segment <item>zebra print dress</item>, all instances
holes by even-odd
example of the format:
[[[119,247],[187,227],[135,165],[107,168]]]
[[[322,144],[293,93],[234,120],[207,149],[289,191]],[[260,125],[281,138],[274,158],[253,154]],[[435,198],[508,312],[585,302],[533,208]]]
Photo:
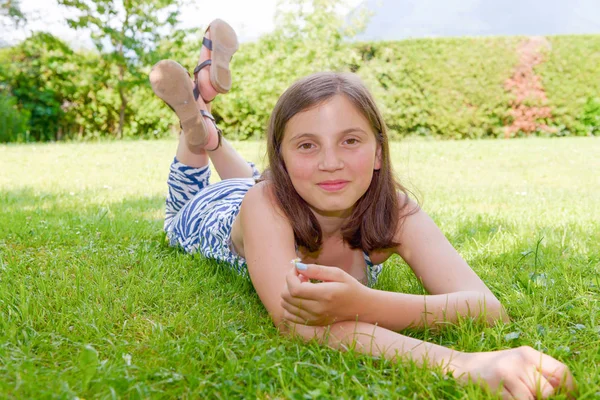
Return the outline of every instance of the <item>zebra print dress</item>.
[[[244,196],[260,176],[260,172],[253,163],[249,162],[253,172],[253,178],[236,178],[223,180],[213,184],[209,184],[211,173],[210,166],[195,168],[187,166],[174,159],[170,167],[170,173],[167,181],[168,191],[164,228],[171,245],[182,247],[186,252],[191,254],[199,251],[203,256],[225,262],[232,266],[239,273],[248,277],[246,260],[234,252],[231,242],[231,231],[234,220],[238,214]],[[362,252],[367,266],[369,286],[373,285],[382,269],[382,265],[374,265],[366,252]]]

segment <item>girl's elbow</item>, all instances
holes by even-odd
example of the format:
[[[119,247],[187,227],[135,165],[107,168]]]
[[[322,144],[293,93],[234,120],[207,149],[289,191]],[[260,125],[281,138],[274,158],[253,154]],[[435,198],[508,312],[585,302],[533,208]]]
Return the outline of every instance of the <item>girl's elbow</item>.
[[[302,324],[299,324],[285,320],[286,319],[281,319],[277,321],[274,320],[275,325],[282,336],[286,336],[294,338],[299,338],[308,341],[315,339],[320,339],[323,335],[327,327],[319,326],[310,326]]]
[[[493,300],[486,302],[486,319],[487,323],[491,326],[495,325],[500,322],[509,323],[510,319],[506,311],[500,302],[500,301],[494,298]]]

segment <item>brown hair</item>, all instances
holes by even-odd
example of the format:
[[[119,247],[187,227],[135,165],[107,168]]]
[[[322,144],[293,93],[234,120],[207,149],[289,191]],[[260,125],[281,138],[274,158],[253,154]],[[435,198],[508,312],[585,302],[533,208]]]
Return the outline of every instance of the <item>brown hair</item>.
[[[296,191],[287,172],[281,152],[281,147],[287,122],[298,113],[318,105],[336,95],[341,94],[351,101],[369,122],[381,150],[381,169],[375,171],[370,185],[365,194],[357,201],[347,222],[342,228],[343,239],[353,248],[359,248],[369,251],[397,246],[393,239],[399,224],[401,214],[408,205],[409,200],[406,189],[394,178],[390,158],[386,126],[371,94],[356,75],[343,73],[321,72],[300,79],[287,89],[279,99],[271,115],[268,128],[268,151],[269,167],[263,175],[264,179],[272,182],[276,201],[292,225],[297,245],[305,247],[310,253],[320,249],[322,242],[322,232],[317,220],[307,204]],[[399,202],[398,191],[405,193],[403,205]]]

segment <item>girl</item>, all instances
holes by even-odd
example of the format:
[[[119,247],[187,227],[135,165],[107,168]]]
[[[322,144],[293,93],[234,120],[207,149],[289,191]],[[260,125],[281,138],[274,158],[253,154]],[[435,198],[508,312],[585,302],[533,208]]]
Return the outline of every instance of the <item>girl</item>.
[[[491,324],[506,317],[499,301],[463,260],[432,221],[393,178],[385,124],[371,94],[354,74],[320,73],[299,80],[283,93],[272,112],[268,129],[269,169],[261,176],[252,163],[247,163],[222,136],[210,113],[210,101],[231,88],[229,60],[237,48],[237,36],[228,24],[216,19],[209,25],[200,55],[193,82],[180,64],[167,60],[157,63],[149,76],[154,90],[178,115],[182,128],[176,156],[169,172],[165,228],[171,243],[191,253],[199,251],[206,257],[227,262],[240,273],[248,274],[263,304],[282,333],[316,340],[340,350],[349,347],[367,354],[395,359],[404,357],[437,365],[462,381],[473,380],[500,392],[504,398],[532,399],[550,397],[561,385],[572,391],[575,385],[567,366],[529,347],[483,353],[463,353],[396,333],[407,327],[435,326],[442,321],[455,322],[460,316],[481,317]],[[372,290],[383,263],[394,253],[403,257],[431,295],[423,296]],[[222,180],[209,186],[211,160]]]

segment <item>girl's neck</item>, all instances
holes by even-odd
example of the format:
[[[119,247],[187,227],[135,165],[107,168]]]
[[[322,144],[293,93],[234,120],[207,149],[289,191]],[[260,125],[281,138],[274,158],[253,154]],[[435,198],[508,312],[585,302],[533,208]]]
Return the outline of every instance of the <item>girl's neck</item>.
[[[325,240],[334,237],[341,237],[341,230],[342,226],[346,223],[347,218],[349,218],[353,210],[346,210],[339,213],[325,214],[312,210],[318,222],[322,232],[322,236],[323,240]]]

